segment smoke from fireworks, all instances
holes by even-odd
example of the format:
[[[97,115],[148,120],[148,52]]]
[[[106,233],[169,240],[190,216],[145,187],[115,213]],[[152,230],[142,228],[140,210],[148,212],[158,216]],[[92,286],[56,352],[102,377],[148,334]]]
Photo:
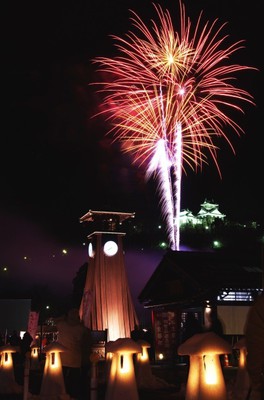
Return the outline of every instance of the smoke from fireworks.
[[[132,153],[134,162],[146,166],[146,177],[154,175],[157,180],[163,218],[166,223],[171,250],[179,250],[179,224],[182,170],[186,173],[186,165],[195,170],[201,169],[204,163],[208,164],[208,157],[212,158],[221,176],[220,169],[217,160],[217,148],[214,138],[220,137],[227,141],[233,151],[235,151],[226,133],[227,125],[239,136],[244,131],[226,112],[229,108],[243,113],[241,103],[246,102],[254,104],[252,96],[246,91],[236,86],[234,76],[237,72],[256,69],[252,67],[230,63],[230,57],[243,46],[243,40],[225,46],[228,36],[222,33],[226,24],[218,25],[217,19],[211,23],[207,21],[202,25],[202,11],[194,26],[186,15],[184,4],[179,2],[179,23],[178,30],[174,28],[172,18],[169,12],[154,4],[158,21],[151,20],[151,30],[135,12],[131,11],[131,20],[134,31],[128,31],[124,38],[112,36],[118,55],[112,58],[98,57],[92,61],[98,65],[98,71],[103,73],[104,80],[95,84],[103,85],[99,90],[103,95],[102,113],[106,115],[107,120],[113,124],[109,133],[113,133],[114,139],[120,141],[123,151]]]

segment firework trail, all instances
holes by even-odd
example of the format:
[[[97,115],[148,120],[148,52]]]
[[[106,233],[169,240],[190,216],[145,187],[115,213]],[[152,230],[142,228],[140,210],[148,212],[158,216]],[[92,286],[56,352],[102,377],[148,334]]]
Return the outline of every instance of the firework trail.
[[[97,90],[103,94],[102,110],[98,114],[104,113],[113,126],[109,132],[113,134],[114,140],[120,141],[122,150],[132,154],[134,162],[145,167],[147,179],[152,175],[157,179],[162,215],[166,223],[169,242],[172,250],[179,250],[179,222],[182,172],[186,172],[186,166],[198,171],[211,157],[221,176],[217,158],[217,147],[214,139],[220,137],[227,141],[233,151],[234,149],[226,133],[227,125],[239,136],[244,131],[226,112],[230,109],[243,113],[242,103],[246,102],[254,104],[253,98],[247,91],[235,86],[236,80],[234,76],[238,72],[256,69],[252,67],[230,63],[230,57],[237,51],[244,47],[242,40],[225,46],[228,36],[222,33],[226,24],[218,25],[218,20],[202,23],[203,12],[201,12],[194,26],[186,15],[184,4],[179,1],[178,30],[174,28],[172,18],[169,12],[154,4],[158,22],[150,20],[150,29],[135,12],[131,11],[131,21],[134,31],[130,30],[124,37],[112,36],[118,55],[112,58],[98,57],[93,60],[104,77],[103,81],[94,83],[102,86]]]

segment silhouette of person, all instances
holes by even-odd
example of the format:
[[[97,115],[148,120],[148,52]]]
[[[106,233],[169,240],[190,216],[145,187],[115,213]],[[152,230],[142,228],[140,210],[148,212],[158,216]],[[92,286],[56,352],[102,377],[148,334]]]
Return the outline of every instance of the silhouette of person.
[[[211,324],[209,330],[212,331],[219,336],[222,337],[224,336],[224,333],[223,326],[219,318],[218,319],[217,311],[215,310],[213,310],[211,316]]]
[[[1,332],[0,334],[0,348],[2,345],[3,347],[5,343],[4,339],[4,336]]]
[[[21,338],[15,329],[13,332],[11,336],[9,338],[9,344],[12,346],[17,348],[17,352],[12,353],[13,364],[15,369],[20,366],[21,360]]]
[[[197,333],[201,333],[202,332],[202,328],[201,325],[195,316],[195,314],[191,312],[189,312],[188,314],[187,312],[186,320],[184,326],[182,338],[183,343],[185,341]]]
[[[66,391],[71,397],[79,399],[87,389],[83,387],[84,383],[83,372],[88,373],[87,369],[89,364],[91,351],[91,339],[90,330],[86,328],[79,318],[79,309],[71,308],[65,317],[56,321],[58,332],[58,342],[65,346],[67,350],[61,353],[61,359]]]
[[[33,342],[33,338],[32,337],[28,331],[27,330],[24,334],[20,344],[22,358],[24,359],[26,353],[31,351],[31,343]]]
[[[246,321],[244,330],[247,353],[247,360],[246,364],[250,380],[250,391],[249,395],[248,400],[264,400],[264,293],[256,298],[253,304],[249,310]]]
[[[16,330],[13,330],[13,332],[11,336],[9,338],[9,344],[12,346],[19,347],[20,349],[21,339]]]

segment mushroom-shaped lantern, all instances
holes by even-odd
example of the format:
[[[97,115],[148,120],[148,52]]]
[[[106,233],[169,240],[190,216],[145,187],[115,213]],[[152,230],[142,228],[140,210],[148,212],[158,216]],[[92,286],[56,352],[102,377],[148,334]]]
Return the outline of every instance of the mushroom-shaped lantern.
[[[48,345],[42,350],[46,353],[46,357],[44,370],[40,392],[40,399],[43,400],[63,399],[68,400],[70,397],[67,395],[65,387],[60,355],[61,352],[67,351],[66,347],[58,342],[53,342]]]
[[[112,362],[113,356],[112,348],[114,348],[115,341],[110,341],[106,343],[105,348],[105,378],[107,382],[108,380],[110,375],[110,371]]]
[[[39,347],[35,344],[31,346],[30,359],[30,369],[32,370],[36,370],[40,369],[39,354]]]
[[[150,348],[150,344],[144,340],[139,339],[141,340],[137,340],[137,345],[138,343],[141,347],[141,352],[136,354],[135,371],[138,388],[143,388],[151,386],[152,388],[153,384],[153,377],[149,360],[148,348]]]
[[[97,352],[92,352],[90,355],[91,368],[90,379],[90,400],[95,400],[97,399],[98,381],[98,368],[97,366],[100,359],[101,358],[99,353]]]
[[[123,400],[124,398],[127,400],[138,400],[138,396],[137,385],[135,375],[133,359],[133,354],[140,353],[141,351],[141,346],[134,341],[133,339],[129,338],[120,338],[111,343],[108,350],[112,353],[112,358],[106,393],[106,400]]]
[[[207,333],[195,334],[189,339],[188,339],[178,347],[178,355],[190,355],[190,364],[187,382],[185,400],[222,400],[227,398],[226,388],[219,356],[221,354],[231,353],[231,345],[213,332],[205,332]]]
[[[136,354],[135,368],[135,372],[137,383],[138,389],[159,389],[171,387],[171,388],[175,388],[175,386],[169,384],[164,380],[153,375],[151,367],[149,360],[148,348],[152,347],[147,341],[139,339],[137,342],[141,347],[141,352]]]
[[[233,347],[235,349],[239,350],[239,362],[235,381],[233,390],[233,394],[234,394],[236,399],[246,399],[249,391],[250,385],[250,381],[246,366],[246,361],[247,351],[245,339],[243,336]]]
[[[17,394],[22,392],[22,387],[18,385],[15,379],[13,362],[12,353],[15,353],[19,351],[19,349],[17,346],[5,345],[0,347],[0,354],[1,358],[0,365],[0,394]]]
[[[137,342],[141,347],[141,352],[139,353],[137,353],[136,358],[137,362],[144,364],[149,364],[149,357],[148,348],[150,348],[151,347],[149,343],[147,341],[139,339]]]

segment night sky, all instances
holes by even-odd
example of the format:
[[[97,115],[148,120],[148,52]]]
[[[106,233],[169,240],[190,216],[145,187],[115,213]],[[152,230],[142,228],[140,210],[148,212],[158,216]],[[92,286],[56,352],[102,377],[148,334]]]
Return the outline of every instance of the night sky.
[[[112,145],[107,133],[109,126],[102,118],[92,119],[100,103],[100,97],[90,83],[96,80],[95,66],[90,62],[94,57],[116,55],[110,35],[123,35],[131,28],[129,9],[136,11],[146,23],[155,15],[152,2],[145,0],[80,1],[74,0],[66,2],[10,2],[4,37],[6,54],[7,74],[3,77],[8,88],[5,102],[7,106],[7,124],[2,124],[0,217],[1,221],[1,265],[10,265],[9,274],[15,271],[29,280],[34,276],[34,280],[49,281],[51,275],[58,282],[64,282],[67,289],[79,267],[86,261],[86,250],[82,245],[89,231],[79,223],[79,218],[90,209],[136,212],[136,221],[159,219],[158,199],[152,184],[145,181],[144,171],[132,165],[130,157],[120,152],[119,144]],[[242,72],[239,86],[249,91],[254,97],[257,106],[244,105],[245,115],[238,115],[237,121],[246,133],[239,139],[232,132],[231,139],[236,151],[235,157],[225,143],[220,143],[221,147],[218,158],[222,173],[222,181],[212,162],[199,175],[190,171],[183,177],[182,200],[182,209],[188,208],[197,214],[204,199],[214,200],[219,205],[219,209],[231,219],[241,221],[253,220],[264,224],[262,120],[263,99],[261,95],[263,87],[262,52],[262,14],[259,1],[247,2],[239,0],[185,0],[187,13],[195,22],[202,9],[205,20],[227,22],[226,30],[233,42],[241,39],[245,40],[245,48],[235,54],[239,63],[259,68],[259,72]],[[178,12],[178,2],[173,0],[159,2],[163,7],[167,7],[172,14]],[[21,259],[27,254],[35,261],[24,265]],[[60,255],[63,248],[68,248],[68,257]],[[142,287],[146,282],[146,275],[138,285]],[[56,269],[53,263],[56,254]]]

